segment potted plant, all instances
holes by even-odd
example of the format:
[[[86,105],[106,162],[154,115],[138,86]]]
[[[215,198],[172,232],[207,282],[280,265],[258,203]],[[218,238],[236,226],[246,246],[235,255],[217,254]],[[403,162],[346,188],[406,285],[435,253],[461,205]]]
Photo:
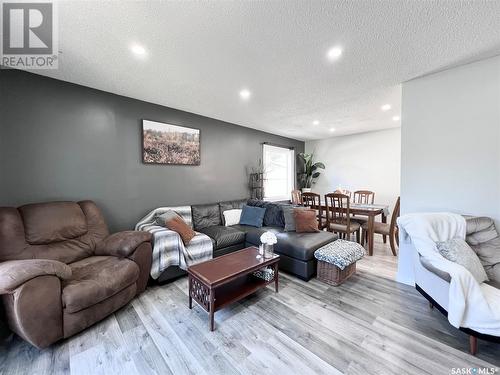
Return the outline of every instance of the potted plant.
[[[313,153],[309,154],[305,153],[301,153],[297,155],[303,160],[304,164],[304,172],[299,174],[299,178],[300,184],[302,188],[302,192],[311,192],[312,185],[316,182],[317,179],[320,175],[320,171],[317,169],[325,169],[325,165],[321,162],[313,162]]]

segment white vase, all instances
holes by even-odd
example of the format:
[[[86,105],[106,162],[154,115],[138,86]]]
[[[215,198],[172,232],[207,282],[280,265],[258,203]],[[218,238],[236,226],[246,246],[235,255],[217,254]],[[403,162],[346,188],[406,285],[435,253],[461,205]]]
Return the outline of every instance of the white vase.
[[[302,188],[302,192],[305,193],[307,193],[312,192],[312,188]]]

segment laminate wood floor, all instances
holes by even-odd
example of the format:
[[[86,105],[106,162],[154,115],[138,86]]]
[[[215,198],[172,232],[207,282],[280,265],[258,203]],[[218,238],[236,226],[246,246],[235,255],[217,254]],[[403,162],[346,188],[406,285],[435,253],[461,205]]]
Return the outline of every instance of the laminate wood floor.
[[[101,374],[105,375],[152,374],[382,374],[451,374],[453,368],[500,367],[500,345],[480,341],[478,357],[468,355],[468,336],[452,328],[438,311],[429,309],[427,301],[413,288],[394,282],[397,262],[386,245],[376,242],[375,255],[359,261],[357,274],[340,287],[332,287],[315,280],[305,282],[283,273],[280,278],[280,290],[277,295],[270,287],[216,313],[216,332],[208,332],[208,315],[196,304],[192,311],[188,309],[187,277],[163,286],[154,286],[113,315],[76,336],[44,350],[35,349],[16,337],[0,349],[0,374],[67,374],[76,375]]]

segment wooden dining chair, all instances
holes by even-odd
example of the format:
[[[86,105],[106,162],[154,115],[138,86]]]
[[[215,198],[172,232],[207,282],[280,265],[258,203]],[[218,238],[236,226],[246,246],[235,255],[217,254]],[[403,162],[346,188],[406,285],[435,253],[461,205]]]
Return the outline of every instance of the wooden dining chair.
[[[374,199],[375,193],[371,191],[367,190],[358,190],[354,192],[354,197],[353,201],[354,203],[365,204],[372,204],[374,203]],[[368,222],[368,217],[364,216],[354,215],[352,215],[352,219],[361,224],[362,225]]]
[[[316,210],[318,219],[319,225],[318,224],[319,229],[323,229],[326,227],[327,219],[322,207],[321,203],[321,199],[320,195],[315,193],[310,192],[306,192],[301,194],[302,200],[302,205],[305,207]]]
[[[400,214],[400,197],[398,197],[391,218],[390,223],[374,222],[374,233],[380,234],[384,236],[388,236],[392,253],[395,257],[397,254],[397,246],[399,246],[398,230],[397,223],[397,219]],[[366,223],[362,225],[362,239],[363,245],[366,243],[368,234],[368,224]]]
[[[352,233],[356,233],[356,237],[358,244],[361,240],[360,232],[361,224],[351,220],[350,211],[350,197],[347,195],[339,193],[330,193],[325,195],[326,210],[327,226],[327,230],[335,233],[339,233],[342,238],[350,238]]]
[[[301,205],[302,203],[302,198],[301,191],[299,190],[292,190],[291,195],[291,200],[292,204],[297,205]]]
[[[352,199],[352,192],[348,190],[342,190],[338,189],[333,192],[335,193],[343,194],[349,196],[350,199]]]
[[[354,192],[354,197],[353,201],[356,203],[365,204],[374,204],[374,200],[375,194],[373,191],[365,190],[358,190]]]

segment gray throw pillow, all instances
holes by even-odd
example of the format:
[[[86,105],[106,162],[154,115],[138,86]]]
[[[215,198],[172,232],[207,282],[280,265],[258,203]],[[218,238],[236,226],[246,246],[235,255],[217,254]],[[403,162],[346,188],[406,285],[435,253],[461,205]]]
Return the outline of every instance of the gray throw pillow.
[[[296,231],[295,219],[294,212],[295,209],[304,209],[304,207],[285,206],[281,209],[283,210],[285,224],[284,229],[287,232]]]
[[[157,215],[156,221],[155,219],[157,225],[165,227],[165,223],[175,217],[179,216],[175,211],[171,210],[167,210],[162,214],[158,216]]]
[[[454,238],[447,241],[441,242],[437,242],[436,245],[439,252],[443,257],[466,268],[480,284],[485,281],[489,280],[487,275],[477,255],[467,243],[462,239],[458,238]]]

